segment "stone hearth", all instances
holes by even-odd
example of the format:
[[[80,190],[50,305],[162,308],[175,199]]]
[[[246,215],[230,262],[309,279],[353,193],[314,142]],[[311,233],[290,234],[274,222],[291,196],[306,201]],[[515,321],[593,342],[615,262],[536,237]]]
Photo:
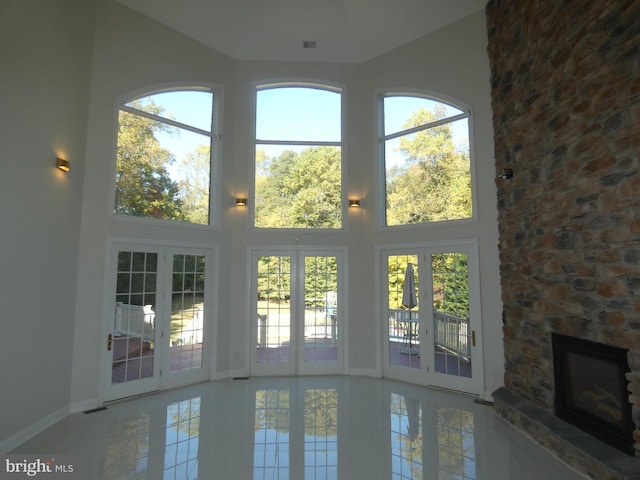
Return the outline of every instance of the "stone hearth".
[[[640,480],[640,463],[636,458],[625,454],[605,443],[560,419],[532,402],[514,394],[504,387],[493,393],[495,411],[519,430],[534,438],[537,442],[577,470],[594,479],[601,480]]]

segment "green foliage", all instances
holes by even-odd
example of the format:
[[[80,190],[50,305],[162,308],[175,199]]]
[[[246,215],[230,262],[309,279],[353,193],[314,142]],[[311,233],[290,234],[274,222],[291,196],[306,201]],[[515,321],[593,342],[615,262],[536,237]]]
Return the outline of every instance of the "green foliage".
[[[284,302],[290,300],[291,276],[291,256],[263,256],[258,259],[258,300],[266,300],[276,302]],[[310,256],[305,258],[305,302],[307,307],[325,307],[328,292],[337,292],[337,268],[337,258],[332,256]]]
[[[290,282],[291,260],[289,256],[263,256],[258,259],[258,299],[280,302],[290,299],[290,290],[291,286]]]
[[[468,273],[468,255],[461,253],[448,253],[444,254],[437,254],[432,256],[433,283],[433,302],[435,310],[447,313],[458,317],[465,318],[469,317],[469,296]]]
[[[387,185],[386,208],[388,225],[400,225],[466,218],[471,217],[471,184],[469,151],[457,151],[453,140],[451,123],[447,123],[400,137],[399,150],[405,162],[387,171]],[[421,108],[415,112],[403,128],[409,128],[434,122],[445,117],[444,108],[434,112]]]
[[[443,253],[432,255],[432,278],[433,306],[434,310],[463,318],[469,317],[469,286],[468,255],[463,253]],[[420,292],[420,279],[418,265],[418,257],[414,255],[390,255],[388,259],[388,300],[390,309],[401,309],[405,274],[408,262],[413,264],[417,292]]]
[[[279,157],[269,158],[262,150],[256,153],[255,226],[266,228],[341,228],[341,153],[339,148],[322,146],[308,148],[298,153],[291,150],[284,151]]]
[[[388,282],[389,304],[389,309],[399,309],[403,308],[402,304],[402,300],[405,276],[408,262],[414,266],[414,275],[416,287],[416,292],[419,292],[419,282],[418,259],[417,255],[394,255],[388,257]]]
[[[117,157],[116,168],[116,197],[115,212],[121,214],[162,219],[185,220],[178,185],[170,177],[167,168],[174,160],[170,152],[162,148],[155,135],[163,131],[167,132],[173,130],[168,125],[120,110],[119,119]],[[151,104],[142,105],[132,101],[131,106],[158,114],[162,113],[162,109]]]
[[[309,307],[325,307],[327,303],[327,292],[337,292],[337,258],[326,256],[305,257],[305,304]]]
[[[210,145],[203,144],[184,156],[174,170],[179,173],[180,181],[173,180],[167,168],[177,162],[170,150],[162,148],[158,138],[160,134],[180,135],[182,130],[164,123],[122,110],[119,115],[119,122],[116,170],[116,199],[115,212],[120,214],[169,220],[178,220],[201,224],[209,224],[210,150]],[[163,108],[155,104],[151,98],[129,102],[128,106],[154,115],[169,118],[171,114],[165,114]]]
[[[179,169],[182,178],[179,183],[181,203],[185,219],[190,222],[205,225],[209,223],[209,192],[211,180],[210,179],[210,145],[201,144],[193,152],[189,152],[180,162]]]

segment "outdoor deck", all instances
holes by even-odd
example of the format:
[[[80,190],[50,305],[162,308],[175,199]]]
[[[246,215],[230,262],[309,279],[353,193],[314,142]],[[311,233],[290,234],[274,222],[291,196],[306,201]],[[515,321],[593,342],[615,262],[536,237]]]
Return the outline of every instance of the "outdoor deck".
[[[114,341],[114,361],[112,371],[112,382],[117,383],[151,377],[153,373],[154,351],[148,341],[141,344],[138,339],[129,338],[128,346],[129,351],[127,356],[127,342],[117,338]],[[472,371],[471,364],[464,356],[446,350],[439,346],[435,346],[434,364],[435,372],[471,378]],[[196,368],[202,364],[202,344],[171,346],[169,356],[169,372],[175,372]],[[330,339],[307,339],[305,346],[304,361],[311,363],[333,362],[337,361],[337,348]],[[389,363],[393,366],[420,369],[422,360],[418,353],[408,354],[408,343],[404,340],[398,341],[389,341]],[[269,363],[288,362],[291,353],[289,345],[285,344],[274,348],[256,348],[256,362],[261,363]],[[420,345],[414,343],[413,349],[414,353]]]
[[[129,349],[128,353],[126,337],[115,337],[114,342],[114,358],[112,370],[112,383],[117,383],[151,377],[153,373],[154,359],[154,352],[149,342],[144,342],[140,346],[140,340],[135,338],[129,338],[128,345]],[[200,366],[202,361],[202,344],[171,346],[169,352],[169,372],[172,373]]]

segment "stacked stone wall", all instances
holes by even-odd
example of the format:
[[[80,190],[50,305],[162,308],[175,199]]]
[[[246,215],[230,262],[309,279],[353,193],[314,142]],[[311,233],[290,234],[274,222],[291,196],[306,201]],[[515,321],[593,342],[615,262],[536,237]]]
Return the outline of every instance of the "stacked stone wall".
[[[486,8],[495,138],[496,178],[505,169],[513,169],[513,179],[497,178],[502,296],[504,311],[505,387],[547,410],[553,411],[553,370],[550,332],[555,332],[630,349],[630,393],[636,425],[640,425],[640,0],[490,0]],[[636,430],[636,448],[640,450],[640,430]]]

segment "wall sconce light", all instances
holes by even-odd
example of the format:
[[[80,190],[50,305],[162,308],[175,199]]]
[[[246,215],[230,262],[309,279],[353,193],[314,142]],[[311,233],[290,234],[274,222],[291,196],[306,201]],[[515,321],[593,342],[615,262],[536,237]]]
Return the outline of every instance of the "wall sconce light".
[[[243,206],[241,207],[247,206],[247,198],[236,198],[235,201],[236,206]]]
[[[349,207],[360,207],[360,200],[358,199],[349,199]]]
[[[70,165],[68,161],[64,159],[60,158],[56,158],[56,167],[61,170],[67,173],[70,169]]]

